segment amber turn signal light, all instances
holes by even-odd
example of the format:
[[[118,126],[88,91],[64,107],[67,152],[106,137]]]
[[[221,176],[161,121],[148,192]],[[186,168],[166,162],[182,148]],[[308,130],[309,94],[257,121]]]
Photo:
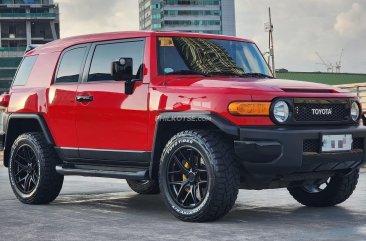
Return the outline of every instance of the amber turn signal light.
[[[252,115],[256,116],[263,115],[269,115],[271,102],[232,102],[231,104],[230,102],[228,109],[230,114],[235,115]]]

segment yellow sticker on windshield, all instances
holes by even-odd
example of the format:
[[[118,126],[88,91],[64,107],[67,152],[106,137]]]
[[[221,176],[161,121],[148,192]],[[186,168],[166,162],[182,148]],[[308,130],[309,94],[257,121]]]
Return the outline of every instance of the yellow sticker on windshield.
[[[159,38],[160,44],[160,46],[163,47],[174,47],[174,43],[172,38],[170,37],[161,37]]]

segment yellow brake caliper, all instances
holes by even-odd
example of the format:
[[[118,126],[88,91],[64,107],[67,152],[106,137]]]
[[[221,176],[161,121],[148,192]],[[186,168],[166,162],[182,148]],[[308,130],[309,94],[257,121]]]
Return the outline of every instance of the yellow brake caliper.
[[[187,161],[186,163],[185,161],[184,166],[186,169],[190,169],[190,165]],[[184,173],[182,176],[183,181],[186,181],[187,179],[187,177]],[[188,192],[191,190],[189,189],[191,188],[187,187],[184,189]]]

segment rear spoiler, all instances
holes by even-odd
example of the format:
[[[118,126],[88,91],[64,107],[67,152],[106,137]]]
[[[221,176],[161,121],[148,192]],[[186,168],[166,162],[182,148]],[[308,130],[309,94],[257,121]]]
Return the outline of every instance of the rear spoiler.
[[[32,45],[28,45],[26,48],[25,53],[29,53],[28,52],[41,46],[43,45],[41,44],[34,44]]]

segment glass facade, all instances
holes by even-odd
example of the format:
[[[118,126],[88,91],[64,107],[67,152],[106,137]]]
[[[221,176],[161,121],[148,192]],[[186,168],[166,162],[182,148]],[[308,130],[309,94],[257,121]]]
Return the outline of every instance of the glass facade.
[[[165,10],[164,12],[164,16],[221,16],[221,11],[219,10]]]
[[[165,0],[163,1],[165,5],[199,5],[203,6],[210,5],[220,5],[220,0]]]
[[[163,26],[206,26],[215,25],[220,26],[221,22],[218,20],[179,20],[175,21],[167,20],[163,22]]]
[[[185,31],[188,32],[201,33],[220,34],[231,35],[235,36],[235,21],[234,0],[139,0],[140,24],[140,29],[145,30]]]
[[[28,4],[26,5],[31,4],[52,4],[52,1],[48,0],[0,0],[0,4]]]

